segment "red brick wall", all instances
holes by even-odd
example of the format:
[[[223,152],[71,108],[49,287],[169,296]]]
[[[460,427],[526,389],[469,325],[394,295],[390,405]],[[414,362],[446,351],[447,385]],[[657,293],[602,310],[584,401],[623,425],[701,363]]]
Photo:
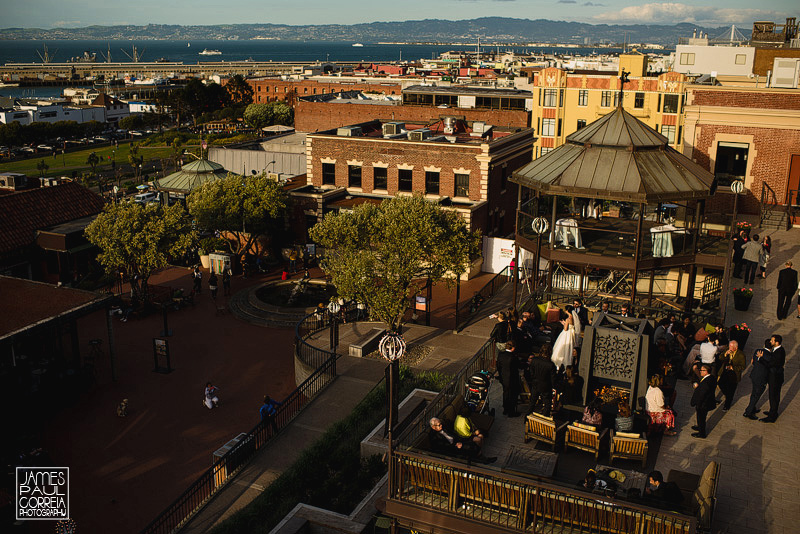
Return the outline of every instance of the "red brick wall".
[[[754,140],[749,157],[754,157],[751,163],[753,181],[744,199],[739,205],[739,209],[744,213],[758,214],[761,195],[762,183],[766,182],[776,192],[778,202],[783,202],[787,191],[791,155],[800,153],[800,130],[791,130],[750,127],[738,127],[719,125],[708,125],[699,123],[700,133],[694,148],[693,158],[701,165],[712,172],[709,154],[717,134],[752,135]],[[716,211],[727,206],[727,201],[712,199],[708,206]]]
[[[314,80],[285,80],[270,78],[266,79],[253,79],[247,80],[254,92],[253,98],[255,103],[264,103],[276,100],[286,100],[288,95],[294,90],[298,98],[318,94],[338,93],[344,91],[364,91],[398,95],[401,95],[401,86],[397,84],[379,84],[344,82],[335,82],[327,83]]]
[[[752,91],[738,91],[732,90],[718,91],[705,91],[692,88],[693,100],[692,104],[697,105],[728,107],[756,108],[775,109],[800,110],[800,95],[796,92],[769,92],[762,90],[758,92]]]
[[[298,101],[295,107],[295,129],[301,132],[316,132],[377,119],[388,121],[426,121],[437,120],[442,116],[451,115],[464,116],[467,121],[484,121],[495,126],[524,128],[530,125],[530,113],[526,111],[510,111],[455,108],[448,109],[420,106],[396,106],[361,104],[344,104]]]

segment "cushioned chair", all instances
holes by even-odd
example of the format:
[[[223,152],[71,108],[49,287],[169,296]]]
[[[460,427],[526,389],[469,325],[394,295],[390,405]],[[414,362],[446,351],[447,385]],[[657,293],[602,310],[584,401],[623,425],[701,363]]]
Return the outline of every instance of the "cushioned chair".
[[[646,465],[648,452],[648,442],[644,434],[630,433],[621,432],[617,433],[612,429],[610,433],[610,459],[609,463],[613,464],[614,458],[623,459],[641,460],[643,469]]]
[[[601,445],[608,432],[608,429],[599,430],[591,426],[578,423],[570,423],[566,428],[565,449],[571,447],[595,454],[595,461],[599,458]]]
[[[554,452],[567,424],[566,422],[558,426],[553,418],[536,413],[533,413],[527,416],[525,424],[525,440],[526,444],[530,439],[533,439],[547,443],[551,445]]]

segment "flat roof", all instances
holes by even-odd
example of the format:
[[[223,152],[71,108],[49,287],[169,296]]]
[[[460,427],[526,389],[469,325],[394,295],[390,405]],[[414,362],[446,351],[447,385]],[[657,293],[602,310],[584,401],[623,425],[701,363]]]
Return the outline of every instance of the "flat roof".
[[[477,87],[445,86],[430,86],[416,85],[407,87],[403,91],[403,93],[413,92],[415,93],[438,94],[457,94],[477,96],[521,97],[524,98],[533,98],[532,92],[524,90],[500,88]]]

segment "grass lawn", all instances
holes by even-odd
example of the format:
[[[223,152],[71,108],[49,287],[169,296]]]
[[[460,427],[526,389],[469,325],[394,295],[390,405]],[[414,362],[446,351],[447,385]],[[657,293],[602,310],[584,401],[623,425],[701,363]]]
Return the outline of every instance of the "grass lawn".
[[[73,170],[80,172],[90,170],[87,160],[91,152],[96,152],[101,161],[98,165],[98,171],[108,169],[113,157],[118,166],[129,165],[128,158],[130,145],[122,142],[116,150],[113,146],[93,147],[78,151],[67,153],[62,156],[60,152],[54,160],[52,154],[42,154],[38,157],[0,164],[0,172],[13,172],[22,173],[28,176],[39,176],[37,165],[42,159],[49,167],[44,176],[53,176],[70,175]],[[138,153],[144,157],[145,162],[155,159],[170,157],[173,148],[167,146],[161,147],[147,147],[141,146]],[[190,144],[187,148],[193,148]]]

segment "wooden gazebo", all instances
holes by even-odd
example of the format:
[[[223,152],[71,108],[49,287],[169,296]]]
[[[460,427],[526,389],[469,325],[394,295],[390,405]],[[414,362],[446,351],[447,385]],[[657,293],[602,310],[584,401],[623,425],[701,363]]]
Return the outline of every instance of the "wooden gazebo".
[[[635,302],[638,272],[651,272],[650,296],[652,301],[653,274],[656,270],[683,267],[690,269],[687,297],[691,301],[698,257],[698,234],[703,221],[705,199],[713,194],[715,176],[669,146],[667,138],[640,121],[620,106],[613,111],[567,137],[566,143],[514,172],[510,179],[521,186],[515,243],[536,255],[549,262],[548,285],[552,288],[553,267],[557,263],[574,267],[578,271],[595,268],[632,272],[630,299]],[[549,220],[549,234],[539,236],[533,231],[532,222],[538,215]],[[610,202],[625,203],[633,208],[627,217],[603,208]],[[567,217],[559,219],[558,196],[571,198]],[[683,214],[682,226],[677,228],[665,214],[670,209]],[[708,253],[704,264],[714,267],[724,267],[724,259]],[[576,201],[583,204],[584,219],[577,221]],[[543,206],[542,195],[550,196],[551,206]],[[542,251],[541,242],[545,238],[549,243]],[[523,204],[525,196],[534,197]]]

